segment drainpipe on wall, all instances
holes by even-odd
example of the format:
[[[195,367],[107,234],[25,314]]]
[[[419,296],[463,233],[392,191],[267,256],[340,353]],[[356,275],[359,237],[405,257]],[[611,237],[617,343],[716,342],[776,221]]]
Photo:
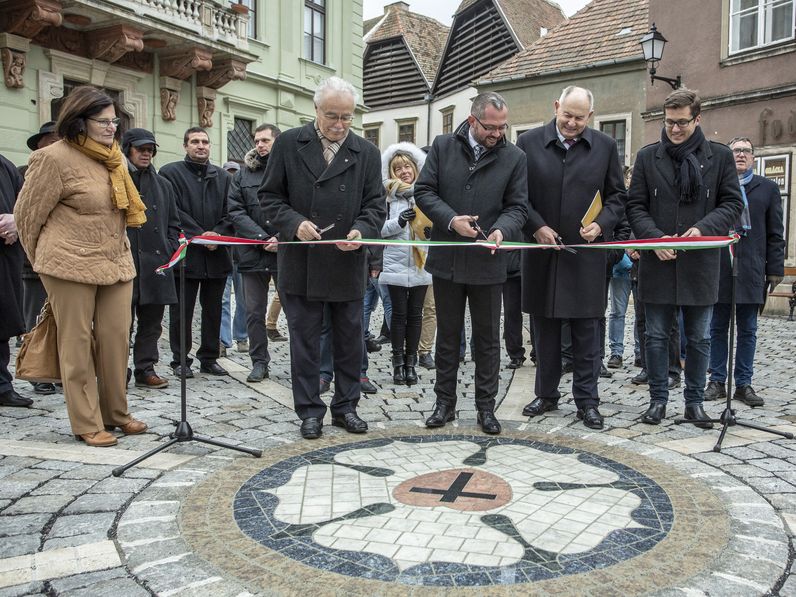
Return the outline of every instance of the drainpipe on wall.
[[[429,93],[424,94],[424,100],[427,104],[427,135],[426,146],[431,146],[431,105],[434,98],[433,94]]]

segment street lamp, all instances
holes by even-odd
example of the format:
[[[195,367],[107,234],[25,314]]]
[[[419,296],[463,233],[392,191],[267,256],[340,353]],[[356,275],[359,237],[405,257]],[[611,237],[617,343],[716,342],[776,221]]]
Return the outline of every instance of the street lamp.
[[[675,78],[664,77],[655,75],[658,63],[661,60],[664,48],[667,41],[661,33],[657,29],[654,22],[648,32],[639,42],[642,47],[644,58],[649,65],[649,69],[651,84],[654,85],[654,80],[660,80],[670,84],[673,89],[679,89],[682,84],[680,74]]]

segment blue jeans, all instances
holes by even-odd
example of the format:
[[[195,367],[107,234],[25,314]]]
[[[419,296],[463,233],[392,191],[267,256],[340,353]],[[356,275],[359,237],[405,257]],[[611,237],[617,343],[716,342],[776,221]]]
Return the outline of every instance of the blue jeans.
[[[736,327],[737,333],[735,350],[734,379],[736,388],[752,384],[753,366],[756,347],[757,333],[758,304],[736,304]],[[723,384],[727,381],[728,339],[730,315],[730,304],[724,303],[718,303],[714,306],[710,329],[711,340],[710,359],[710,380]]]
[[[684,376],[685,385],[684,394],[686,405],[701,404],[703,400],[706,374],[710,353],[710,325],[713,306],[682,306],[683,327],[687,342]],[[669,360],[668,347],[673,316],[679,307],[675,305],[645,303],[646,325],[646,362],[649,381],[651,403],[668,403],[668,378]]]
[[[610,281],[610,310],[608,326],[610,356],[616,355],[622,357],[624,352],[625,317],[631,291],[631,279],[628,277],[612,277]]]
[[[384,308],[384,315],[389,327],[392,314],[391,299],[386,285],[380,284],[377,277],[375,278],[369,276],[367,282],[364,298],[363,315],[363,331],[366,338],[370,336],[369,329],[370,317],[372,312],[376,307],[380,297]]]
[[[222,310],[220,334],[220,340],[223,345],[228,348],[232,347],[233,336],[235,341],[240,341],[247,340],[248,335],[246,321],[246,314],[243,285],[241,276],[237,271],[237,267],[235,267],[232,274],[228,276],[222,302]],[[231,325],[231,293],[233,286],[236,299],[235,314]]]

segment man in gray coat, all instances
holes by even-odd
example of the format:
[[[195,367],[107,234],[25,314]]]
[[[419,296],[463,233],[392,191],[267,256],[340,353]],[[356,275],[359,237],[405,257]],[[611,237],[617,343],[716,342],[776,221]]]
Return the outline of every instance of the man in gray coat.
[[[505,140],[509,107],[499,93],[481,93],[473,100],[470,116],[452,134],[440,135],[435,139],[415,186],[415,199],[419,207],[433,221],[432,241],[471,242],[487,240],[499,244],[504,240],[519,240],[527,217],[527,169],[524,154]],[[425,270],[432,274],[435,303],[446,308],[437,310],[435,409],[426,422],[427,427],[440,427],[455,419],[460,340],[464,321],[465,305],[469,302],[473,336],[473,358],[475,362],[475,399],[478,423],[486,434],[499,434],[501,426],[494,413],[500,365],[500,315],[503,284],[507,277],[507,257],[502,250],[435,246],[430,248]]]
[[[741,213],[743,205],[733,155],[728,146],[706,140],[701,128],[700,99],[692,90],[678,89],[669,94],[664,103],[664,125],[659,142],[646,146],[639,151],[634,168],[627,208],[628,220],[637,239],[727,235]],[[670,249],[641,251],[638,296],[645,306],[646,322],[646,357],[651,402],[642,419],[643,423],[658,424],[665,417],[668,398],[668,344],[671,322],[676,310],[682,306],[687,347],[684,375],[685,418],[703,428],[713,428],[703,408],[703,394],[710,350],[709,328],[713,306],[718,300],[720,249],[712,249],[678,252]]]
[[[361,391],[360,372],[363,344],[362,317],[366,275],[366,251],[360,244],[347,241],[378,237],[385,218],[384,190],[381,179],[381,157],[377,148],[349,130],[354,117],[357,95],[351,84],[337,77],[331,77],[321,83],[314,95],[316,118],[314,122],[282,133],[274,144],[259,197],[266,218],[278,233],[282,241],[304,241],[300,243],[280,246],[277,253],[279,274],[278,289],[290,330],[291,376],[296,413],[302,421],[301,434],[306,439],[320,438],[326,407],[319,395],[320,365],[319,341],[325,304],[331,309],[335,378],[335,392],[330,407],[333,425],[343,427],[350,433],[365,433],[368,424],[355,413]],[[315,245],[312,240],[339,240],[335,245]]]

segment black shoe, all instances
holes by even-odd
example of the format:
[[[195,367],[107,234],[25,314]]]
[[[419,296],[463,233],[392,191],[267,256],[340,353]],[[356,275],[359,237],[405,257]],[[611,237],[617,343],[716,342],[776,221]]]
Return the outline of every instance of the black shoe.
[[[393,375],[393,383],[396,385],[406,385],[405,368],[405,357],[403,352],[399,352],[393,351],[392,357]]]
[[[433,413],[429,416],[425,422],[426,427],[433,428],[444,427],[446,423],[451,422],[455,420],[455,406],[437,402]]]
[[[733,394],[733,400],[739,400],[751,407],[757,407],[764,406],[764,401],[755,392],[751,385],[738,386]]]
[[[477,423],[485,434],[495,435],[500,433],[502,429],[500,422],[497,419],[493,411],[484,410],[484,411],[477,411]]]
[[[601,362],[600,366],[599,375],[600,378],[612,378],[612,373],[608,371],[606,367]]]
[[[361,378],[360,381],[361,389],[361,393],[368,394],[373,394],[377,393],[377,389],[371,381],[367,378]]]
[[[200,371],[211,375],[222,376],[229,375],[228,371],[222,367],[216,362],[211,362],[207,363],[202,363],[200,366]]]
[[[707,401],[726,400],[726,387],[722,382],[709,381],[705,389],[703,400]]]
[[[332,418],[332,424],[333,426],[345,428],[348,433],[361,434],[367,432],[368,428],[368,424],[363,420],[354,412],[349,412],[342,415],[334,416]]]
[[[661,402],[653,402],[642,416],[641,421],[644,423],[652,425],[658,425],[665,416],[666,414],[666,404]]]
[[[32,384],[34,391],[34,393],[38,395],[51,395],[56,393],[56,389],[54,385],[55,384],[43,382],[35,382]]]
[[[15,390],[11,389],[0,394],[0,406],[17,407],[29,407],[33,404],[33,400],[19,395]]]
[[[644,385],[648,384],[648,374],[646,369],[642,369],[639,373],[631,379],[631,383],[637,385]]]
[[[323,394],[329,391],[330,391],[330,389],[331,381],[323,378],[320,378],[319,387],[319,394]]]
[[[419,356],[418,364],[425,369],[432,370],[436,369],[435,363],[433,358],[430,353],[424,353]]]
[[[603,417],[599,412],[597,407],[593,406],[588,406],[583,409],[577,409],[577,418],[583,421],[585,426],[592,429],[603,429],[604,425],[604,421]]]
[[[612,369],[617,369],[621,368],[623,364],[623,358],[619,355],[611,355],[607,362],[607,368]]]
[[[173,367],[174,376],[180,379],[183,377],[183,369],[180,365]],[[185,378],[188,379],[194,378],[194,374],[192,369],[190,366],[186,366],[185,371]]]
[[[246,380],[248,382],[260,382],[269,377],[269,372],[268,365],[261,362],[254,363],[254,364],[252,369]]]
[[[377,352],[381,350],[381,344],[374,339],[370,338],[366,340],[366,349],[368,353]]]
[[[507,366],[508,369],[517,369],[523,366],[523,364],[526,360],[525,357],[519,357],[515,358],[511,358],[509,363]]]
[[[320,437],[322,433],[322,419],[314,417],[310,417],[303,420],[300,429],[301,434],[304,439],[316,439]]]
[[[705,420],[710,418],[704,410],[702,404],[696,404],[692,405],[685,405],[684,418],[690,421]],[[701,423],[694,423],[694,426],[705,429],[713,429],[713,423],[709,421],[706,421]]]
[[[289,339],[284,336],[276,329],[267,329],[266,331],[268,340],[274,342],[284,342]]]
[[[375,339],[376,342],[383,345],[384,344],[390,343],[390,337],[387,336],[383,334],[381,335]]]
[[[418,380],[416,369],[418,358],[417,353],[405,355],[404,378],[406,385],[409,386],[417,384]]]
[[[562,362],[562,374],[570,373],[574,371],[574,366],[572,362]]]
[[[638,357],[634,359],[634,366],[640,368],[642,367],[642,363],[641,358],[638,358]]]
[[[668,380],[668,389],[672,389],[680,387],[681,383],[681,379],[679,375],[669,375]]]
[[[536,364],[537,362],[537,358],[535,350],[531,350],[529,354],[529,358],[532,363]]]
[[[554,399],[537,398],[523,408],[522,415],[528,417],[537,416],[550,411],[558,410],[558,401]]]

